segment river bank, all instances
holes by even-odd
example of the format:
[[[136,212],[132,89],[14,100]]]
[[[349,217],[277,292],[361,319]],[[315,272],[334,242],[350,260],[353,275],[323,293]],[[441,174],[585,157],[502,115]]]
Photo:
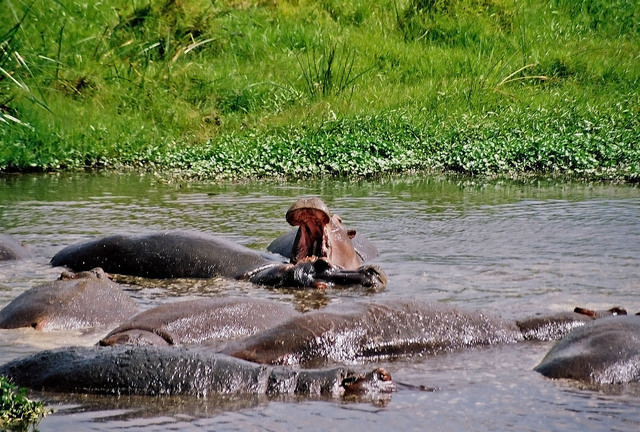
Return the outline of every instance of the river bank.
[[[383,2],[376,0],[310,2],[169,1],[145,4],[121,2],[86,4],[72,0],[63,0],[53,4],[5,2],[0,9],[0,94],[0,172],[133,168],[175,172],[198,178],[237,178],[339,176],[370,177],[386,173],[419,170],[485,175],[559,174],[589,178],[637,181],[640,173],[640,59],[640,5],[627,0],[582,2],[554,1],[467,0]]]

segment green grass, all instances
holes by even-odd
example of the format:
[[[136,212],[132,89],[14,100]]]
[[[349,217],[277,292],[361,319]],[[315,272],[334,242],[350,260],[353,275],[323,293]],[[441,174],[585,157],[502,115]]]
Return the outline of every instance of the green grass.
[[[182,0],[93,2],[62,0],[56,2],[4,0],[0,5],[0,140],[0,171],[53,170],[132,166],[210,178],[313,175],[366,176],[411,170],[440,170],[485,175],[516,175],[532,172],[637,180],[640,174],[640,4],[633,0],[398,0],[390,2],[378,0],[186,1]]]

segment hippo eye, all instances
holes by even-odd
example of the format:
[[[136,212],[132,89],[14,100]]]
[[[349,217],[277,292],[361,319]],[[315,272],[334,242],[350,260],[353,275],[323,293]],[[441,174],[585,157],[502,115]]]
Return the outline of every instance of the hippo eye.
[[[381,381],[391,381],[391,377],[389,373],[385,370],[383,369],[379,369],[377,372],[378,379]]]
[[[36,322],[34,323],[32,323],[31,326],[32,328],[37,329],[37,327],[38,323]]]

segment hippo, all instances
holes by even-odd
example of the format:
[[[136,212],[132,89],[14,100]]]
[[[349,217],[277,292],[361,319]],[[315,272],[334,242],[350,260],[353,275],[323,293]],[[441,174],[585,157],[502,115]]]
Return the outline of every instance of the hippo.
[[[32,258],[34,255],[32,251],[17,240],[10,236],[6,235],[0,235],[0,261],[17,260],[21,259]]]
[[[203,341],[222,340],[252,335],[262,330],[276,326],[291,317],[298,314],[290,304],[264,300],[241,298],[205,298],[164,304],[140,313],[113,330],[98,343],[103,346],[120,345],[178,345],[199,343]]]
[[[549,378],[562,378],[571,379],[597,385],[606,384],[618,384],[640,381],[640,315],[630,315],[601,318],[572,331],[554,345],[534,370]]]
[[[270,252],[277,253],[290,259],[293,264],[312,256],[324,258],[332,264],[345,269],[356,269],[365,262],[377,256],[378,252],[375,246],[363,236],[358,234],[355,230],[348,230],[343,227],[341,218],[337,215],[332,215],[325,203],[318,198],[300,199],[293,203],[286,214],[287,223],[300,228],[291,231],[274,240],[267,248]]]
[[[544,340],[561,337],[573,328],[604,315],[579,308],[571,314],[562,313],[549,315],[543,319],[537,316],[515,322],[474,311],[467,311],[443,304],[412,300],[360,301],[337,304],[320,311],[316,311],[293,317],[279,325],[243,339],[232,341],[223,345],[221,351],[232,356],[259,363],[313,366],[329,362],[350,363],[375,360],[417,354],[435,354],[468,347],[520,342],[526,340]],[[610,314],[623,309],[612,308]]]
[[[0,311],[0,327],[5,329],[25,327],[31,327],[37,330],[48,331],[66,329],[76,329],[116,324],[125,320],[139,311],[134,301],[99,268],[74,274],[64,271],[58,280],[35,287],[21,294]]]
[[[516,323],[526,340],[533,340],[546,341],[559,339],[574,329],[596,319],[608,316],[625,315],[627,314],[626,310],[617,306],[603,311],[596,311],[580,307],[576,307],[573,312],[561,312],[549,315],[540,315],[516,321]]]
[[[523,336],[516,324],[496,317],[491,317],[475,311],[465,311],[442,304],[407,300],[357,301],[332,305],[323,310],[306,313],[290,319],[281,324],[243,339],[228,342],[221,347],[220,352],[239,358],[258,363],[288,365],[318,366],[327,363],[353,363],[416,354],[431,354],[474,346],[517,342],[523,340]]]
[[[68,347],[45,351],[0,366],[0,374],[18,385],[41,391],[85,393],[115,395],[143,395],[156,396],[189,395],[204,397],[217,394],[231,395],[246,394],[262,394],[270,396],[313,396],[336,397],[351,395],[372,395],[394,391],[395,387],[390,374],[380,367],[364,374],[342,367],[318,370],[299,370],[261,365],[204,350],[180,347],[162,347],[146,346],[132,347],[120,346],[116,347]]]
[[[303,314],[295,311],[290,305],[275,301],[259,299],[226,298],[222,299],[200,299],[168,303],[140,313],[110,332],[99,344],[104,345],[175,345],[203,343],[213,349],[254,361],[283,363],[285,358],[292,363],[335,361],[353,361],[417,353],[437,352],[469,346],[525,340],[547,340],[558,339],[575,327],[593,319],[602,314],[578,308],[573,312],[531,317],[514,322],[493,318],[475,311],[465,312],[443,304],[398,300],[341,303],[321,310]],[[275,350],[279,352],[277,359],[270,358]],[[624,312],[620,307],[604,313],[613,311]],[[236,339],[232,346],[225,342]],[[332,338],[341,342],[333,343]]]
[[[371,265],[362,266],[354,270],[342,269],[321,258],[293,264],[284,262],[278,255],[261,253],[209,234],[195,232],[171,231],[138,236],[115,235],[66,247],[55,255],[51,261],[52,266],[66,266],[77,271],[99,266],[109,273],[155,278],[199,278],[226,277],[274,287],[315,288],[325,288],[335,286],[360,286],[375,290],[382,290],[386,285],[386,275],[379,267]]]

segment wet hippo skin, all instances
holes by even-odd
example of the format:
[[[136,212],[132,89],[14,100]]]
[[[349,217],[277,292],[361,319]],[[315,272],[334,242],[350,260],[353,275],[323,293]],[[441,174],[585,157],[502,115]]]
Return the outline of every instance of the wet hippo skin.
[[[16,260],[21,259],[30,258],[34,256],[33,252],[22,244],[22,243],[10,236],[6,235],[0,235],[0,261]]]
[[[262,254],[245,247],[209,234],[183,231],[171,231],[140,236],[115,235],[66,247],[55,255],[51,261],[52,266],[66,266],[76,271],[99,267],[110,273],[156,278],[209,278],[218,276],[250,281],[254,283],[272,286],[305,287],[349,286],[353,285],[383,289],[386,284],[386,274],[377,266],[362,266],[355,270],[343,270],[322,259],[317,259],[294,264],[282,262],[282,258],[274,254]]]
[[[518,326],[526,340],[538,340],[543,341],[560,339],[572,330],[594,320],[608,316],[626,315],[627,311],[620,307],[614,307],[607,310],[599,311],[576,307],[573,312],[562,312],[551,314],[541,314],[516,321]]]
[[[362,374],[343,367],[318,370],[303,370],[259,365],[223,355],[201,350],[172,347],[140,347],[70,347],[41,352],[25,358],[12,361],[0,367],[0,375],[8,378],[18,385],[45,391],[119,395],[193,395],[202,397],[215,394],[233,395],[240,394],[291,395],[337,397],[349,394],[373,394],[390,392],[395,390],[391,377],[384,369],[377,369]]]
[[[92,270],[75,274],[64,272],[58,280],[35,287],[21,294],[0,311],[0,328],[7,328],[32,327],[38,330],[47,331],[63,329],[74,329],[99,326],[119,323],[137,313],[139,309],[135,303],[122,289],[119,285],[111,281],[102,269],[97,268]]]
[[[516,342],[524,339],[515,323],[482,314],[476,311],[466,311],[441,304],[406,300],[392,300],[372,302],[348,302],[331,306],[323,310],[306,313],[288,320],[279,325],[244,339],[230,342],[221,350],[226,354],[258,363],[315,366],[327,363],[351,363],[393,357],[420,354],[431,354],[474,346]]]
[[[112,331],[100,341],[100,345],[175,345],[199,343],[203,341],[226,340],[251,335],[281,323],[291,317],[298,314],[291,304],[247,298],[205,298],[164,304],[145,311],[131,318]]]
[[[575,327],[591,321],[600,316],[574,312],[527,318],[516,322],[472,310],[466,310],[439,303],[433,303],[416,300],[387,300],[389,301],[349,302],[330,306],[323,310],[306,313],[290,319],[275,327],[246,338],[228,343],[221,351],[233,356],[260,363],[317,365],[334,362],[349,363],[420,354],[433,354],[476,346],[519,342],[525,340],[547,340],[559,338]]]
[[[213,350],[221,349],[229,354],[257,362],[297,364],[302,363],[320,364],[335,361],[349,362],[422,353],[434,353],[477,345],[516,342],[523,340],[545,340],[558,339],[572,329],[594,319],[594,315],[573,312],[536,316],[513,322],[473,311],[465,311],[443,304],[415,301],[351,301],[303,314],[295,311],[291,305],[271,300],[236,298],[217,299],[209,298],[164,304],[141,313],[121,325],[99,342],[103,345],[172,345],[204,343]],[[230,339],[237,341],[224,345]]]
[[[596,384],[616,384],[640,381],[640,316],[634,315],[603,318],[593,321],[571,332],[555,344],[534,370],[550,378],[566,378]]]

